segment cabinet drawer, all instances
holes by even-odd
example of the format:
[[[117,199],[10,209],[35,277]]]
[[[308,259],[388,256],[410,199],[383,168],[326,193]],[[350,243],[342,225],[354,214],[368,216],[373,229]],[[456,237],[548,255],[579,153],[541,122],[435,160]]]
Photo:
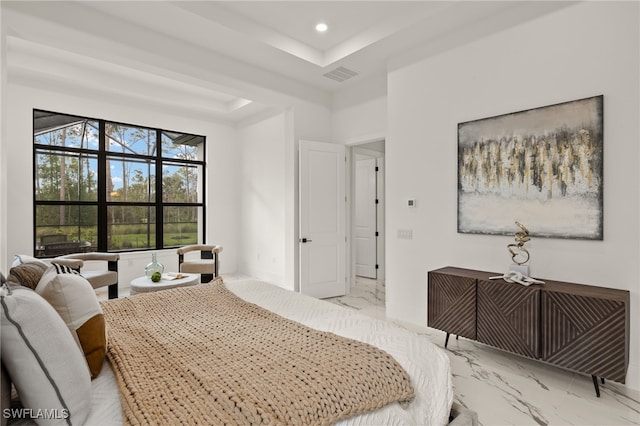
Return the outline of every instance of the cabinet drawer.
[[[477,329],[477,341],[518,354],[533,358],[540,358],[540,289],[535,286],[523,286],[519,284],[507,283],[502,280],[496,281],[478,280]]]
[[[476,339],[476,280],[472,278],[434,272],[429,272],[428,277],[428,326],[454,334],[471,339]]]

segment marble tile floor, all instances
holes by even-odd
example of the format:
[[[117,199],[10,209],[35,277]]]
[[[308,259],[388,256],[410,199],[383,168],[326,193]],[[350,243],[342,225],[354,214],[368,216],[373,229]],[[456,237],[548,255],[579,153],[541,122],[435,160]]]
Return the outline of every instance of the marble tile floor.
[[[608,380],[604,385],[600,385],[601,397],[596,397],[590,376],[575,373],[499,350],[463,338],[456,340],[452,335],[446,350],[450,358],[455,400],[478,413],[479,424],[485,426],[518,425],[561,425],[596,426],[640,425],[640,393]],[[384,282],[358,277],[348,295],[325,300],[354,310],[377,319],[386,319]],[[431,328],[393,321],[397,324],[427,337],[439,347],[444,347],[445,333]],[[96,290],[100,300],[107,300],[106,288]],[[121,285],[120,297],[129,296],[129,288]],[[225,280],[241,279],[250,277],[237,275],[225,276]]]
[[[487,426],[500,425],[561,425],[598,426],[640,425],[640,393],[608,380],[604,385],[600,385],[601,397],[596,397],[591,377],[575,373],[499,350],[461,338],[457,340],[452,335],[446,350],[450,358],[453,380],[455,400],[478,413],[479,424]],[[349,295],[326,300],[350,308],[379,319],[385,319],[384,308],[384,284],[373,280],[358,278]],[[393,321],[400,325],[426,336],[439,347],[444,347],[445,333],[434,329]]]
[[[360,277],[356,277],[356,281],[347,295],[324,300],[353,309],[360,311],[362,313],[377,319],[386,319],[385,304],[385,290],[384,281],[377,281],[374,279]]]

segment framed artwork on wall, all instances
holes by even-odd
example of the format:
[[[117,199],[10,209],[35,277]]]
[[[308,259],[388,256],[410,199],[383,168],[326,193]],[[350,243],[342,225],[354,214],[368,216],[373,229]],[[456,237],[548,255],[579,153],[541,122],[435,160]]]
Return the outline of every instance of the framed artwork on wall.
[[[458,233],[508,235],[513,234],[515,220],[525,224],[533,236],[560,238],[603,240],[603,95],[466,122],[458,124]]]

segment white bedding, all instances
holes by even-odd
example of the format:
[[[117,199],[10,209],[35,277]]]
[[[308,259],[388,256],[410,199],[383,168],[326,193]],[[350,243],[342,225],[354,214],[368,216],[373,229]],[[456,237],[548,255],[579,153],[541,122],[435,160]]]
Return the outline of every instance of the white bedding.
[[[340,425],[443,425],[447,423],[453,396],[449,360],[446,354],[424,337],[385,321],[375,320],[334,304],[291,292],[269,284],[253,280],[245,280],[226,283],[229,289],[242,298],[287,318],[314,328],[375,345],[393,356],[410,375],[416,396],[415,400],[406,406],[395,403],[378,410],[343,421]],[[103,426],[123,424],[115,379],[107,360],[99,377],[92,382],[92,411],[86,424]]]

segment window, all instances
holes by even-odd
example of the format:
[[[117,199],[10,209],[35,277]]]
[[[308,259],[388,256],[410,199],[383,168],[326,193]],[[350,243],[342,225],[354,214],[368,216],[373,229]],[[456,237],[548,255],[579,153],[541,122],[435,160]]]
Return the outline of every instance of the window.
[[[205,241],[205,206],[204,202],[205,176],[205,137],[194,135],[38,110],[33,111],[34,140],[34,244],[36,256],[45,257],[85,251],[118,251],[168,248]]]

